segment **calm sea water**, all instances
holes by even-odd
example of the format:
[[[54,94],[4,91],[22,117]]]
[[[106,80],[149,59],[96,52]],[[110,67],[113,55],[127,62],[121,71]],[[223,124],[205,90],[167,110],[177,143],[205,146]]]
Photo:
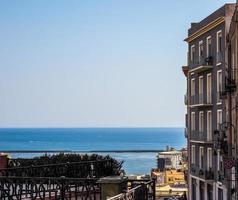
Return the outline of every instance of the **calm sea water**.
[[[39,129],[0,129],[0,150],[57,150],[85,151],[102,150],[150,150],[152,149],[157,150],[165,149],[167,145],[179,149],[186,146],[186,142],[184,136],[184,128],[53,128],[47,129],[49,128]],[[111,156],[119,160],[123,160],[124,162],[123,167],[127,174],[146,174],[150,173],[150,169],[156,167],[156,153],[110,153]],[[31,157],[37,154],[12,154],[11,157]]]

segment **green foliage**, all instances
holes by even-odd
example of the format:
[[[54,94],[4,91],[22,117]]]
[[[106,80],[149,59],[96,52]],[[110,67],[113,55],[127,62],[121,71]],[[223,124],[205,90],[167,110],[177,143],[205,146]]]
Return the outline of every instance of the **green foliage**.
[[[108,155],[104,156],[96,154],[67,154],[62,153],[50,155],[46,154],[42,156],[31,158],[33,159],[14,159],[10,160],[8,168],[29,168],[29,170],[25,170],[19,169],[13,171],[10,173],[16,173],[21,176],[47,177],[54,177],[63,176],[76,178],[95,177],[110,176],[115,175],[119,175],[122,167],[123,162],[119,162],[113,158]],[[93,160],[93,168],[91,162]]]

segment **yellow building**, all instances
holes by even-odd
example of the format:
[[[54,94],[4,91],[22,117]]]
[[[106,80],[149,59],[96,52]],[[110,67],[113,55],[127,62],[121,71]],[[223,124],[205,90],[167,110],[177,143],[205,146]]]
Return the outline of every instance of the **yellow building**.
[[[172,187],[168,185],[161,187],[156,187],[156,199],[162,200],[167,199],[171,197],[176,197],[180,198],[187,194],[187,188],[185,187],[178,188]]]
[[[164,183],[165,185],[170,184],[168,185],[173,184],[185,184],[185,180],[184,173],[183,171],[173,170],[166,170],[165,173],[164,179]]]

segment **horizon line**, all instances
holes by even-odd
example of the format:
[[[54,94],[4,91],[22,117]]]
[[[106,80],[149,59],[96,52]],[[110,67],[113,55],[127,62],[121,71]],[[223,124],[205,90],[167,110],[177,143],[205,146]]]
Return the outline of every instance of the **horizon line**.
[[[60,128],[65,129],[91,129],[89,128],[94,129],[98,129],[103,128],[101,129],[112,128],[186,128],[182,126],[108,126],[102,127],[104,126],[92,127],[83,126],[81,127],[59,127],[61,126],[57,127],[50,127],[44,126],[46,127],[0,127],[0,129],[62,129]]]

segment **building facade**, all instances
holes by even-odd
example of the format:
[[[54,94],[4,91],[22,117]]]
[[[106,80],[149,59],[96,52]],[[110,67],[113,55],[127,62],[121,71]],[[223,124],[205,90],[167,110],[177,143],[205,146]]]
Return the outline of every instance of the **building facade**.
[[[158,164],[158,168],[160,168],[159,166],[162,166],[161,161],[164,161],[162,162],[163,164],[163,168],[166,169],[173,169],[177,170],[179,169],[183,169],[182,156],[182,152],[180,151],[175,150],[171,151],[168,151],[160,152],[158,156]]]
[[[238,169],[238,140],[237,142],[238,134],[238,93],[237,89],[238,85],[237,79],[238,81],[238,50],[237,52],[238,44],[238,4],[237,4],[231,21],[230,28],[227,40],[228,44],[227,53],[227,73],[224,88],[223,94],[227,110],[227,122],[226,120],[227,126],[226,131],[228,151],[227,156],[227,160],[229,165],[227,171],[228,173],[226,179],[231,180],[227,183],[230,189],[230,193],[228,194],[228,198],[234,200],[238,199],[238,175],[237,177]]]
[[[185,134],[188,142],[188,154],[189,170],[188,174],[189,196],[189,200],[223,200],[228,198],[229,185],[224,180],[226,173],[224,166],[224,155],[227,154],[227,146],[223,148],[219,148],[221,136],[225,132],[227,124],[225,122],[227,117],[226,106],[226,102],[223,98],[224,86],[227,72],[227,38],[230,26],[231,19],[235,8],[235,4],[226,4],[198,23],[191,23],[191,27],[188,31],[188,36],[185,40],[188,45],[188,64],[182,68],[187,79],[187,93],[185,97],[185,102],[187,106],[186,125],[186,130]]]

